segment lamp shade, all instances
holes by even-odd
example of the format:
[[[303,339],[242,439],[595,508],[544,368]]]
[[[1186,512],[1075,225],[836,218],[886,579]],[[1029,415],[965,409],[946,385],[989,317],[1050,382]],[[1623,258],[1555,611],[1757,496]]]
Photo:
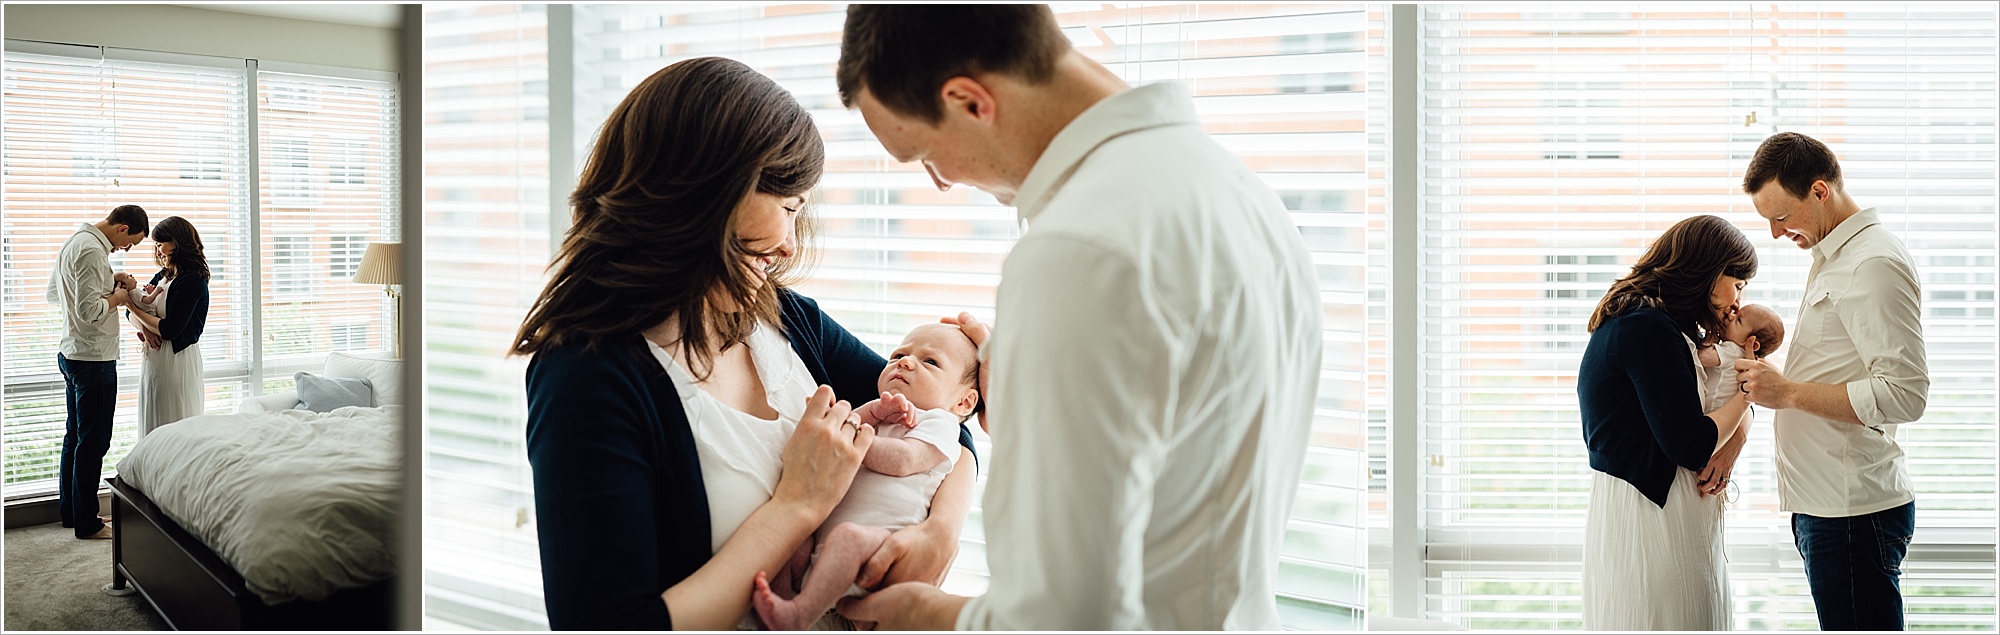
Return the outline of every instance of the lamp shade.
[[[369,243],[353,279],[356,283],[379,284],[401,284],[401,243]]]

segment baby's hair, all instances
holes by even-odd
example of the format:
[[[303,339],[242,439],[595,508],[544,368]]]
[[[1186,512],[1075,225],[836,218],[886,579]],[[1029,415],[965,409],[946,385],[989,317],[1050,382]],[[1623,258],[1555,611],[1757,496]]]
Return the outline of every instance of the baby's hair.
[[[1754,359],[1765,359],[1782,344],[1784,339],[1784,326],[1781,318],[1767,306],[1751,304],[1747,304],[1738,310],[1738,319],[1747,321],[1753,313],[1759,314],[1761,324],[1751,328],[1749,335],[1755,339],[1758,345],[1758,351],[1745,351],[1745,353],[1754,355]]]
[[[1752,352],[1756,359],[1764,359],[1782,343],[1784,337],[1781,323],[1779,324],[1767,324],[1752,330],[1751,335],[1756,338],[1758,345],[1758,350]]]

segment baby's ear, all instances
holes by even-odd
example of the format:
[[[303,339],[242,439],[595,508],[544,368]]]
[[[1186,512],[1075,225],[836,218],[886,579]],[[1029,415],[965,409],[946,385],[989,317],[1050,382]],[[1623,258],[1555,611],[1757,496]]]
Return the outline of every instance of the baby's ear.
[[[952,412],[962,417],[967,416],[973,413],[977,407],[980,401],[980,396],[976,389],[968,388],[963,391],[960,400],[952,407]]]
[[[1756,358],[1761,359],[1764,355],[1761,349],[1762,343],[1756,335],[1749,336],[1747,350],[1755,355]]]

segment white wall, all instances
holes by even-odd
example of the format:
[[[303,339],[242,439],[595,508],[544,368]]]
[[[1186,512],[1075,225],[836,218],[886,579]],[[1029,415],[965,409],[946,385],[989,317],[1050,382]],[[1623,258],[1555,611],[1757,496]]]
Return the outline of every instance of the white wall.
[[[311,64],[401,72],[397,29],[360,26],[262,16],[167,5],[10,4],[4,7],[5,38]]]

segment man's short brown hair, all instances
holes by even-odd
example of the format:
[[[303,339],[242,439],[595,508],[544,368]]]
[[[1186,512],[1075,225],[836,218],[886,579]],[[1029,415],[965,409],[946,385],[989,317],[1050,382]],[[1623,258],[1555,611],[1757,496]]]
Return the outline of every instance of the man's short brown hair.
[[[944,112],[939,90],[950,78],[985,73],[1005,73],[1039,85],[1052,77],[1058,61],[1071,47],[1047,5],[851,5],[847,11],[836,74],[837,86],[843,105],[851,108],[863,87],[893,113],[933,124],[943,119]]]
[[[1796,198],[1805,198],[1810,192],[1812,183],[1818,179],[1836,187],[1841,186],[1841,174],[1837,159],[1826,145],[1808,136],[1793,132],[1783,132],[1771,136],[1762,142],[1753,155],[1743,181],[1743,188],[1746,194],[1754,194],[1774,179],[1786,192]]]
[[[127,234],[144,236],[150,234],[149,220],[146,212],[141,206],[128,204],[116,207],[106,216],[105,221],[112,224],[122,224],[127,226]]]

